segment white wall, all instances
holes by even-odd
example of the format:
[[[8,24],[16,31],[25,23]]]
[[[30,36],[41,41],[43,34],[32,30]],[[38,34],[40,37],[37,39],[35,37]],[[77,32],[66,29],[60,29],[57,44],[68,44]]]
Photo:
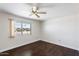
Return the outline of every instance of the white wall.
[[[40,39],[40,22],[42,21],[37,21],[33,20],[25,19],[15,16],[8,14],[4,13],[0,13],[0,52],[10,49],[23,45],[36,41]],[[32,35],[22,35],[24,36],[20,35],[16,35],[16,37],[12,39],[10,38],[9,37],[9,29],[8,31],[9,27],[9,25],[8,21],[9,23],[8,18],[9,17],[12,16],[13,16],[14,20],[16,21],[17,20],[21,20],[31,23],[32,29],[31,33],[32,31]]]
[[[50,19],[46,21],[42,24],[42,29],[43,35],[42,36],[43,40],[49,42],[63,46],[68,47],[70,48],[79,50],[79,15],[71,15],[73,16],[69,16],[59,17],[61,18],[57,17],[56,19]]]

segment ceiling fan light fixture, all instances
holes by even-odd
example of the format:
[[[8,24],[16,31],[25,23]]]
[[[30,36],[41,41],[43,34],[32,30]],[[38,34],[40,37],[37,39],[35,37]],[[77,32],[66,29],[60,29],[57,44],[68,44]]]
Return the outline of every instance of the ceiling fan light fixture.
[[[33,11],[36,11],[37,9],[36,5],[35,7],[34,5],[32,8]]]

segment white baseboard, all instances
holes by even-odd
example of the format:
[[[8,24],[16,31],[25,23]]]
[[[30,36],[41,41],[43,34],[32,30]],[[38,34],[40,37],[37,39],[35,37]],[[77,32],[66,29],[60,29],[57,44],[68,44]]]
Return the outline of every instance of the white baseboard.
[[[37,41],[39,40],[33,40],[35,41],[30,41],[27,43],[22,44],[17,46],[15,46],[8,48],[1,50],[0,51],[1,54],[2,52],[10,50],[21,46],[26,45]]]
[[[46,40],[41,40],[47,42],[53,44],[51,43],[61,46],[66,47],[72,49],[79,51],[79,49],[66,45],[61,44],[53,42],[49,40],[50,41]]]

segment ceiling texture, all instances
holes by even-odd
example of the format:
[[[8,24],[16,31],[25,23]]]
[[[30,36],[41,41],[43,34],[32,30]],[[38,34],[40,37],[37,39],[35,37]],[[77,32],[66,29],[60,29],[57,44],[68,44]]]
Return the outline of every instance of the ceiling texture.
[[[9,13],[23,17],[31,19],[40,20],[44,20],[53,19],[59,17],[67,16],[79,14],[79,3],[3,3],[1,4],[0,2],[0,10],[3,10]],[[30,16],[31,12],[31,10],[33,6],[38,6],[39,7],[39,11],[43,11],[48,13],[46,14],[40,14],[40,18],[38,18],[34,15]]]

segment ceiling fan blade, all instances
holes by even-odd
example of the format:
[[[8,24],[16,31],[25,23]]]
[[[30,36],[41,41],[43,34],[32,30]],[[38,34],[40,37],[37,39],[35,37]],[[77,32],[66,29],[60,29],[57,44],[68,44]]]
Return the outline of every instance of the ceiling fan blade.
[[[39,14],[48,14],[45,12],[36,12]]]
[[[39,18],[40,16],[38,14],[34,14]]]
[[[36,7],[36,10],[39,10],[39,7]]]

